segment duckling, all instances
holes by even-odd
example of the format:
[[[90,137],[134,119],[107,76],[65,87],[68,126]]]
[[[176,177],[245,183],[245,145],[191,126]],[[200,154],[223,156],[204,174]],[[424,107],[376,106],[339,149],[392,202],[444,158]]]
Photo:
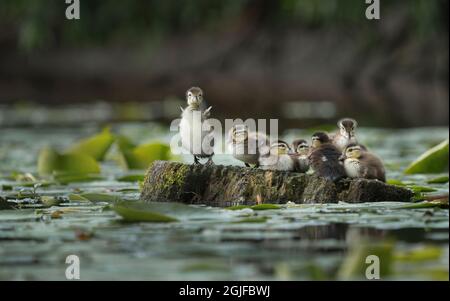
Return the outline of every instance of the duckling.
[[[334,145],[329,137],[326,133],[322,132],[317,132],[312,135],[312,145],[310,153],[308,158],[310,163],[310,166],[314,172],[320,176],[333,181],[336,181],[344,177],[345,177],[345,170],[343,166],[339,160],[341,153],[338,148]]]
[[[343,162],[345,170],[347,176],[351,178],[358,178],[375,179],[380,181],[385,182],[385,169],[381,160],[375,155],[365,150],[359,145],[355,143],[350,143],[346,148],[340,159]]]
[[[198,87],[192,87],[186,91],[186,97],[188,106],[185,109],[181,108],[182,111],[180,125],[180,134],[182,147],[189,151],[194,157],[194,163],[199,164],[199,158],[208,158],[207,164],[213,163],[212,158],[214,154],[214,145],[213,128],[208,120],[212,106],[205,110],[202,109],[203,101],[203,91]]]
[[[346,146],[351,143],[357,143],[356,134],[357,123],[356,120],[349,118],[344,118],[340,120],[337,123],[339,130],[332,138],[332,141],[335,146],[341,151],[343,151]]]
[[[247,168],[251,166],[249,165],[254,165],[255,167],[259,167],[259,159],[260,155],[269,153],[269,141],[268,137],[264,134],[257,132],[250,132],[247,126],[243,124],[240,125],[236,125],[231,128],[228,135],[228,150],[232,153],[234,158],[243,162]]]
[[[296,172],[306,173],[309,169],[309,161],[308,157],[309,153],[309,147],[307,141],[303,139],[297,139],[292,142],[292,150],[291,155],[298,161],[297,168]]]
[[[278,140],[271,144],[270,149],[268,154],[264,155],[259,158],[260,167],[265,170],[293,171],[297,169],[297,160],[289,154],[290,148],[288,144],[282,140]]]

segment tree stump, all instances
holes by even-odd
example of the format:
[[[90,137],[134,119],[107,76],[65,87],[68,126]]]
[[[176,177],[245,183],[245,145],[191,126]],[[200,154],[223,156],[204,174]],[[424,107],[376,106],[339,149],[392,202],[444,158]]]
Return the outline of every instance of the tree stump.
[[[164,161],[155,161],[147,171],[141,196],[141,200],[150,202],[154,201],[165,202],[178,202],[190,204],[202,204],[213,206],[224,207],[238,205],[252,205],[260,203],[271,203],[282,204],[290,201],[298,204],[305,203],[336,203],[340,201],[352,203],[390,201],[396,202],[401,201],[410,201],[413,195],[412,191],[401,187],[386,184],[376,180],[356,179],[344,179],[336,183],[318,176],[293,172],[273,171],[244,167],[216,165],[189,165],[181,163]]]

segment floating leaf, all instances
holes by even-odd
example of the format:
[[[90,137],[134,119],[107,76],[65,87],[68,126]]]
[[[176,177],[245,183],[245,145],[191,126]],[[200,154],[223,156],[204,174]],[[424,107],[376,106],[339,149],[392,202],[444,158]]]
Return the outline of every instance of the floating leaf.
[[[438,190],[432,187],[430,187],[415,185],[410,185],[412,186],[407,186],[416,193],[427,192],[433,192]]]
[[[87,155],[78,153],[68,154],[59,154],[54,150],[50,148],[45,148],[40,151],[38,162],[38,171],[40,175],[47,175],[51,174],[55,172],[70,173],[79,174],[95,174],[100,172],[100,167],[96,161],[91,157]]]
[[[259,204],[257,205],[251,206],[251,209],[256,210],[267,210],[280,209],[282,208],[278,205],[272,204]]]
[[[441,143],[423,153],[420,157],[408,166],[404,172],[405,174],[428,173],[437,173],[447,171],[449,162],[448,160],[449,156],[449,140],[446,140]]]
[[[40,201],[44,206],[49,207],[59,205],[61,202],[62,201],[58,199],[53,196],[42,196],[41,198],[40,196]]]
[[[427,181],[428,184],[444,184],[449,182],[449,176],[440,176],[442,177],[437,177]]]
[[[161,143],[151,143],[138,146],[132,149],[124,150],[122,148],[123,161],[123,165],[128,169],[147,169],[152,162],[156,160],[168,160],[171,158],[171,154],[169,145]]]
[[[104,179],[104,178],[98,175],[92,174],[84,174],[64,173],[59,173],[54,175],[54,180],[62,184],[76,183],[81,182],[89,182],[98,181]]]
[[[124,203],[114,205],[112,209],[123,218],[124,221],[129,222],[173,222],[177,221],[177,219],[160,213],[154,212],[148,210],[144,210],[137,208],[133,208],[133,206],[127,205]]]
[[[439,199],[441,200],[426,201],[405,205],[398,208],[401,209],[416,209],[431,208],[435,207],[444,208],[448,208],[448,199]]]
[[[70,201],[75,202],[89,202],[89,199],[86,198],[78,194],[70,194],[68,197]]]
[[[401,187],[406,186],[406,184],[399,180],[395,179],[389,179],[385,182],[390,185],[403,186]]]
[[[78,154],[83,154],[88,155],[92,157],[97,161],[101,161],[104,159],[105,155],[114,141],[114,137],[111,133],[109,128],[105,128],[102,132],[98,134],[88,138],[80,140],[68,149],[65,153]]]
[[[268,210],[277,209],[281,209],[281,206],[273,204],[260,204],[256,205],[252,205],[254,206],[246,205],[238,205],[225,208],[225,209],[232,210],[239,210],[249,208],[255,210]]]
[[[92,202],[116,202],[120,200],[120,197],[116,195],[101,193],[82,193],[84,194],[80,194],[80,196]]]
[[[120,177],[116,180],[123,182],[136,182],[143,181],[145,177],[145,175],[141,174],[134,174],[132,175],[128,175]]]

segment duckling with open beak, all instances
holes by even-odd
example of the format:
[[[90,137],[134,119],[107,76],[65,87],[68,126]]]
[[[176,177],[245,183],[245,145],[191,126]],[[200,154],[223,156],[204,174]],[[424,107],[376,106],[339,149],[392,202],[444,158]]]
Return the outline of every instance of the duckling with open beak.
[[[189,151],[194,157],[194,163],[199,164],[199,158],[208,158],[207,164],[213,164],[212,158],[214,154],[214,132],[212,126],[208,120],[210,115],[211,107],[205,110],[202,109],[203,103],[203,91],[198,87],[193,87],[186,91],[186,97],[188,106],[185,109],[181,108],[182,112],[180,124],[180,134],[182,147]]]
[[[381,160],[375,155],[365,150],[359,145],[355,143],[350,143],[346,148],[340,159],[343,162],[345,170],[347,176],[351,178],[356,178],[375,179],[380,181],[385,182],[386,179],[385,174],[385,169]]]
[[[339,160],[341,153],[339,149],[334,145],[327,134],[323,132],[317,132],[312,135],[312,145],[311,150],[309,156],[309,160],[310,166],[315,173],[320,176],[333,181],[337,181],[345,176],[345,170],[343,166]]]
[[[267,170],[292,171],[297,170],[297,160],[289,154],[290,148],[288,144],[282,140],[278,140],[271,144],[270,149],[268,154],[259,157],[260,168]]]
[[[339,130],[332,138],[332,143],[341,151],[343,151],[348,144],[353,143],[357,143],[356,134],[356,129],[358,124],[356,120],[349,118],[344,118],[340,120],[337,123]]]
[[[232,127],[229,131],[227,144],[229,150],[237,160],[244,162],[245,166],[249,167],[252,165],[259,168],[259,160],[260,156],[269,153],[269,141],[268,137],[264,134],[257,132],[251,132],[245,124],[240,124]]]
[[[297,160],[297,172],[306,173],[309,169],[309,157],[308,159],[309,151],[309,146],[307,141],[303,139],[297,139],[292,142],[291,156]]]

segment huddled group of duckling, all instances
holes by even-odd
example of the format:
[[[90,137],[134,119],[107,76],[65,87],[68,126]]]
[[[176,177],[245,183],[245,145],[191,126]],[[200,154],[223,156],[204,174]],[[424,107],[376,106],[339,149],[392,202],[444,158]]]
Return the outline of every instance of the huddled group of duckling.
[[[338,121],[338,132],[329,135],[325,132],[317,132],[312,135],[310,144],[304,139],[296,139],[290,144],[282,140],[271,142],[269,137],[262,133],[250,131],[246,125],[235,125],[229,130],[227,145],[229,150],[237,160],[243,161],[247,168],[251,166],[268,170],[290,171],[303,173],[313,172],[322,177],[335,181],[345,177],[373,179],[385,182],[385,171],[382,161],[362,144],[358,143],[356,136],[357,121],[350,118],[345,118]],[[213,148],[212,130],[204,130],[203,124],[207,122],[210,115],[211,107],[205,109],[203,103],[203,91],[196,86],[188,90],[186,94],[188,107],[182,110],[182,116],[180,124],[181,145],[194,156],[195,163],[199,164],[199,158],[208,158],[208,164],[212,164]],[[201,117],[198,122],[193,117],[195,111]],[[209,143],[204,143],[205,138]]]

